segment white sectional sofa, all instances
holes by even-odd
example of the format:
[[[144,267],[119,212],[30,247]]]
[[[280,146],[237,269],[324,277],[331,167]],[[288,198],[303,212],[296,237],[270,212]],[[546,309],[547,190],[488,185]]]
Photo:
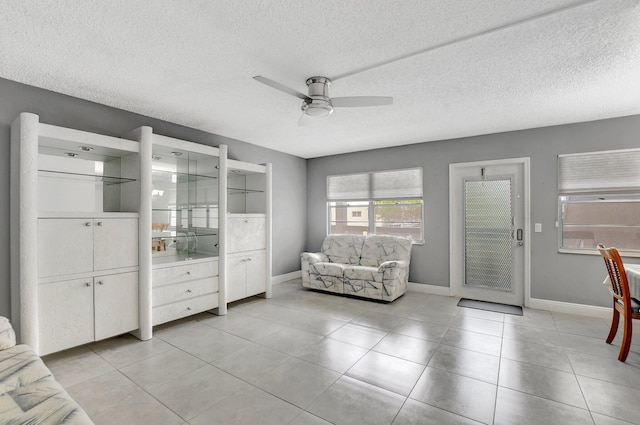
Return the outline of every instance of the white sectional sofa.
[[[26,345],[16,345],[15,334],[8,320],[0,315],[0,423],[17,425],[22,424],[61,425],[92,425],[93,423],[89,417],[56,380],[41,359]]]
[[[384,236],[328,235],[323,242],[321,252],[315,253],[301,253],[302,280],[303,286],[324,291],[350,295],[386,301],[392,301],[405,293],[407,289],[411,249],[411,239],[402,237]]]

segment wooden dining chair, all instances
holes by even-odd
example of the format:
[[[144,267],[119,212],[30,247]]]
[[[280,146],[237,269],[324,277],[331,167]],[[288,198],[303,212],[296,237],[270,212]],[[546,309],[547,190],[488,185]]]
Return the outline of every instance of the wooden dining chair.
[[[626,360],[630,347],[632,336],[632,319],[640,319],[640,300],[631,297],[626,272],[621,258],[617,249],[613,247],[607,248],[603,245],[599,243],[597,247],[604,260],[611,283],[611,287],[613,294],[613,315],[611,328],[608,336],[606,342],[610,344],[617,333],[620,315],[623,315],[623,337],[618,360],[622,362]]]

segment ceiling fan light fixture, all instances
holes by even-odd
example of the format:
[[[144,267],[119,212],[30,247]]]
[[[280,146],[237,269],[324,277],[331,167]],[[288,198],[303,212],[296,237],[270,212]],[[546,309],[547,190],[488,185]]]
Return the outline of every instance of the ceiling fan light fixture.
[[[309,116],[316,117],[321,117],[330,115],[333,111],[333,107],[330,101],[325,99],[313,99],[309,98],[303,102],[301,108],[304,113]]]
[[[332,81],[328,78],[319,76],[315,76],[307,79],[306,83],[308,87],[308,95],[303,94],[282,84],[262,76],[254,76],[253,78],[257,81],[285,93],[303,100],[301,109],[305,115],[313,117],[322,117],[330,115],[333,111],[334,107],[365,107],[389,105],[393,104],[393,98],[382,96],[362,96],[340,97],[332,99],[329,95],[329,87]]]

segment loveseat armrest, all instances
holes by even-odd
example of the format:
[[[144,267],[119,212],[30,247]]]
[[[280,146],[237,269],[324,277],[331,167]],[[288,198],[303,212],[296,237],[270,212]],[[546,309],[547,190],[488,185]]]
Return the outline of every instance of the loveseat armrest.
[[[385,269],[390,269],[394,268],[401,269],[407,269],[409,266],[409,262],[404,260],[389,260],[389,261],[382,262],[378,268],[379,273],[380,272],[384,272]]]
[[[12,347],[16,345],[16,340],[15,333],[8,319],[5,317],[0,316],[0,350],[4,350]]]
[[[311,264],[319,262],[329,262],[329,259],[327,255],[323,253],[315,253],[303,252],[301,255],[301,259],[306,260],[307,260],[309,264]]]

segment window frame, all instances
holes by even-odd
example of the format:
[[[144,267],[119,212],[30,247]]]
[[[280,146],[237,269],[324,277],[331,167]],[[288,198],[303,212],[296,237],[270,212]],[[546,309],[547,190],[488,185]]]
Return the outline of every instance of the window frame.
[[[419,201],[420,209],[420,240],[411,238],[413,244],[422,246],[425,242],[425,227],[424,188],[424,176],[422,167],[412,167],[409,168],[374,171],[345,174],[327,175],[327,182],[326,213],[326,235],[331,235],[332,223],[332,209],[339,206],[335,204],[346,204],[344,208],[348,208],[350,203],[359,204],[354,206],[360,206],[368,208],[368,213],[366,218],[364,212],[360,218],[366,219],[367,235],[386,235],[383,233],[376,233],[376,208],[377,202],[391,201],[397,203],[401,203],[404,201]],[[370,197],[357,199],[330,199],[329,193],[330,181],[331,177],[342,177],[360,175],[369,175],[369,194],[373,193],[374,189],[371,186],[374,179],[373,175],[394,172],[411,171],[413,170],[420,170],[420,188],[421,196],[397,197],[391,197],[383,199],[374,198]]]
[[[578,204],[595,203],[593,204],[622,202],[640,202],[640,183],[636,186],[629,184],[628,168],[638,161],[638,155],[640,149],[634,148],[558,155],[557,191],[556,198],[556,211],[557,245],[559,253],[590,255],[601,255],[595,247],[580,248],[563,246],[564,238],[566,231],[564,223],[563,206],[574,203]],[[605,184],[600,187],[570,187],[578,178],[563,177],[562,162],[564,158],[574,160],[582,156],[591,161],[601,156],[604,164],[594,167],[585,167],[587,173],[594,169],[594,174],[610,174],[616,183],[607,188]],[[606,163],[607,157],[628,155],[629,160],[622,164],[624,174],[619,181],[615,181],[617,169],[615,164]],[[633,249],[617,247],[622,256],[640,258],[640,249]],[[633,227],[632,225],[600,224],[589,224],[581,227],[590,227],[599,228],[608,227],[613,228],[618,227]],[[570,189],[561,189],[568,185]],[[567,197],[576,199],[562,199]]]

